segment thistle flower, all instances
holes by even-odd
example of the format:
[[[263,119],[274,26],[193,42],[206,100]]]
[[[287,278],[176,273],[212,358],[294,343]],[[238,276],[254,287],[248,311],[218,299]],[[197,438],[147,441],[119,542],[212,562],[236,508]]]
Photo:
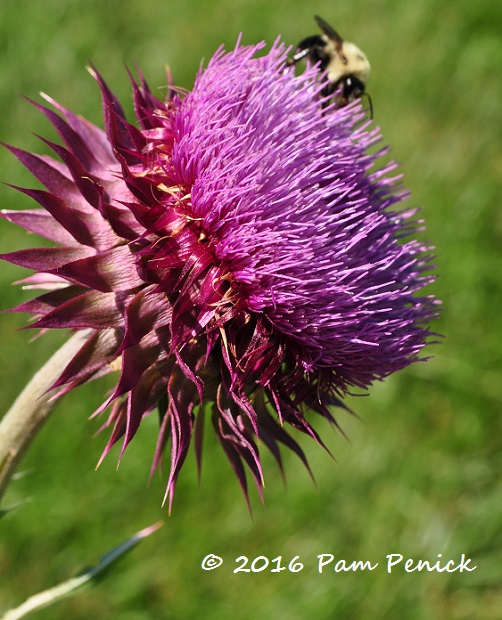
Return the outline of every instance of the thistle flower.
[[[92,72],[102,91],[105,132],[46,97],[57,111],[35,104],[54,125],[65,146],[45,141],[62,161],[8,147],[48,190],[18,188],[41,204],[43,209],[2,212],[5,218],[56,243],[54,247],[17,251],[2,257],[37,272],[23,281],[44,294],[13,309],[35,315],[31,328],[89,330],[88,339],[55,384],[63,393],[120,367],[119,382],[98,413],[111,406],[106,426],[114,427],[105,453],[121,439],[123,452],[136,433],[143,417],[159,407],[162,419],[152,469],[158,466],[169,444],[170,470],[165,497],[169,502],[193,436],[200,468],[204,413],[211,411],[213,427],[247,496],[246,465],[260,490],[263,483],[259,443],[269,448],[282,468],[279,444],[289,447],[307,464],[301,445],[286,431],[288,425],[322,442],[308,419],[315,413],[335,423],[332,410],[353,387],[362,388],[416,361],[429,336],[427,325],[436,315],[434,298],[414,295],[430,281],[428,249],[408,237],[416,228],[413,210],[399,211],[394,207],[405,197],[391,163],[378,170],[376,162],[386,149],[371,155],[367,150],[380,140],[379,130],[368,123],[358,102],[339,110],[321,98],[322,84],[313,66],[297,77],[286,64],[286,49],[278,41],[265,56],[257,56],[263,45],[218,51],[184,97],[171,88],[165,101],[155,97],[142,77],[132,82],[137,126],[127,122],[121,106],[98,73]]]

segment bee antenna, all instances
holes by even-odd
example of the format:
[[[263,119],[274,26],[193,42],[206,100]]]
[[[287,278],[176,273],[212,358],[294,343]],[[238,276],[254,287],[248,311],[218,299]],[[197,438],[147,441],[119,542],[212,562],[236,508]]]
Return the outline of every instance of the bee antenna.
[[[373,106],[371,96],[366,92],[362,93],[367,97],[369,105],[370,119],[373,120],[373,111],[374,113]]]

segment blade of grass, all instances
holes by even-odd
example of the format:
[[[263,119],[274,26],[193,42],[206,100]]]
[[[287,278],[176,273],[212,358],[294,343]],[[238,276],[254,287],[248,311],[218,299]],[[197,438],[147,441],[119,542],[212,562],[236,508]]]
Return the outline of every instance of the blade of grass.
[[[64,582],[30,597],[18,607],[10,610],[0,617],[0,620],[17,620],[24,617],[30,613],[53,604],[99,582],[106,577],[112,567],[125,555],[130,551],[142,540],[154,532],[162,526],[162,522],[158,522],[138,532],[128,539],[99,558],[98,565],[85,569],[76,576]]]

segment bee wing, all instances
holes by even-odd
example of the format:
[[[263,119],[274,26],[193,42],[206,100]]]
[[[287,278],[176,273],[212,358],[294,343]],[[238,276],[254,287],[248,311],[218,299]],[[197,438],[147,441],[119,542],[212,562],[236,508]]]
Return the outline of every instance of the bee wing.
[[[335,43],[337,50],[341,50],[343,42],[343,38],[339,35],[335,29],[319,16],[315,16],[315,19],[319,27],[326,36]]]
[[[347,64],[348,61],[343,51],[343,44],[344,42],[342,38],[335,29],[319,16],[314,16],[317,23],[321,30],[327,38],[333,42],[336,52],[343,64]]]

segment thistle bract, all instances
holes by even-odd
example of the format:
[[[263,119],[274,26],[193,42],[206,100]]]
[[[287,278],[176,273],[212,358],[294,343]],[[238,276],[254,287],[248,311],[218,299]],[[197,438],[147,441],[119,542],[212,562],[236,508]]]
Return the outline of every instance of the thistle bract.
[[[434,298],[415,295],[432,277],[426,274],[430,258],[427,248],[408,237],[416,228],[413,210],[395,209],[404,196],[391,164],[376,166],[384,150],[371,154],[367,150],[380,140],[379,130],[366,121],[359,102],[340,109],[321,99],[322,84],[314,66],[298,76],[287,66],[284,46],[279,42],[260,57],[262,45],[218,51],[184,97],[171,88],[163,101],[153,95],[143,78],[133,84],[136,124],[129,124],[117,99],[95,71],[103,99],[105,131],[50,100],[55,110],[37,105],[55,126],[65,146],[48,142],[58,159],[10,148],[47,189],[21,189],[43,207],[28,211],[3,211],[4,217],[57,243],[54,247],[14,252],[2,258],[36,271],[23,282],[46,292],[14,309],[34,315],[33,328],[89,330],[88,340],[57,381],[62,393],[120,367],[118,384],[99,411],[110,408],[107,424],[113,427],[107,450],[120,439],[123,451],[135,434],[144,416],[159,407],[162,415],[153,468],[158,465],[167,446],[171,455],[166,495],[169,501],[193,436],[200,462],[204,413],[209,413],[216,433],[247,496],[246,468],[260,489],[263,483],[259,446],[266,445],[281,465],[279,443],[293,450],[306,463],[302,449],[287,429],[288,425],[321,441],[308,419],[315,413],[334,422],[333,408],[350,388],[363,388],[418,359],[429,335],[427,325],[436,313]]]

